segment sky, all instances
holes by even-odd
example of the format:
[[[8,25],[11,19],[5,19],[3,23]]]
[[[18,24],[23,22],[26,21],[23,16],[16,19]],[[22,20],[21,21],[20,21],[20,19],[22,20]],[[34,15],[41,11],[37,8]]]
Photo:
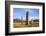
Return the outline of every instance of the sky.
[[[23,20],[26,20],[26,13],[28,10],[29,13],[28,18],[29,20],[34,19],[39,19],[39,9],[31,8],[13,8],[13,19],[21,19],[22,16]]]

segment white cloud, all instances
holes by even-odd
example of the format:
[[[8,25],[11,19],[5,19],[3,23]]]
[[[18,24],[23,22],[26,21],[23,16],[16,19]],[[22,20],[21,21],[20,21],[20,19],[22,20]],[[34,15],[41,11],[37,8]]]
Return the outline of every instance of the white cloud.
[[[22,17],[19,19],[26,20],[26,17]]]
[[[40,18],[36,16],[34,17],[29,16],[28,18],[29,22],[31,20],[38,19]],[[23,20],[26,20],[26,17],[23,17]]]
[[[30,22],[30,20],[38,19],[40,18],[36,16],[34,17],[29,16],[28,18]]]

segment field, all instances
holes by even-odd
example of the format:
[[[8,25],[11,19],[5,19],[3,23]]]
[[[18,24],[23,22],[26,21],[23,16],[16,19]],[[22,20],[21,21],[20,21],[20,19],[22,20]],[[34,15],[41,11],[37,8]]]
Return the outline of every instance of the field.
[[[26,26],[26,22],[14,22],[13,25],[14,28],[17,28],[22,27],[20,28],[25,27],[39,27],[39,22],[33,22],[32,24],[32,22],[27,25]]]

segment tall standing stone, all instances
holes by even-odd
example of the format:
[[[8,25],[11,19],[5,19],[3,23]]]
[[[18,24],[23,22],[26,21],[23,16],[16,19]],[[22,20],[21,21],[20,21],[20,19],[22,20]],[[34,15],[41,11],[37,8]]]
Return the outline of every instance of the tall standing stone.
[[[26,13],[26,25],[28,25],[28,10]]]

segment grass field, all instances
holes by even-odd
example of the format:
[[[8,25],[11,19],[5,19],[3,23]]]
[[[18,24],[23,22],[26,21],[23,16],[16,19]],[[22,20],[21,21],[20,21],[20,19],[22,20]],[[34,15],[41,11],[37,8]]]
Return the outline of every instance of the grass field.
[[[27,25],[24,25],[27,23],[22,23],[24,24],[20,23],[16,22],[16,24],[14,21],[13,27],[15,28],[19,28],[22,27],[20,28],[25,27],[39,27],[39,22],[33,22],[33,25],[32,23]]]

